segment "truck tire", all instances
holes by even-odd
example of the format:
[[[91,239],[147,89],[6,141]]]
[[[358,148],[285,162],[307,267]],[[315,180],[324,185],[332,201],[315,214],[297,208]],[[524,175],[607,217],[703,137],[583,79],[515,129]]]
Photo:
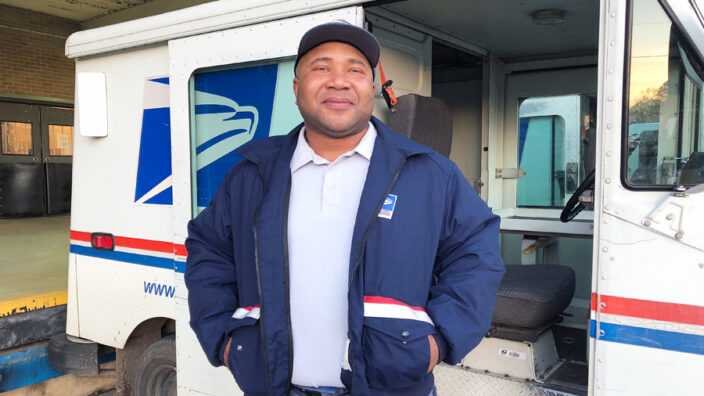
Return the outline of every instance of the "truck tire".
[[[169,335],[155,342],[146,349],[141,358],[134,374],[134,390],[136,396],[176,396],[177,391],[176,374],[176,360],[175,339],[175,335]]]

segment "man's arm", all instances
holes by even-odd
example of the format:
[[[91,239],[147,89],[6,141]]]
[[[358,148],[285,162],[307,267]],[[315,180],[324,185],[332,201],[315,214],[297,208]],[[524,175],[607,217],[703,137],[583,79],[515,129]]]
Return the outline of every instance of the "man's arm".
[[[464,356],[480,342],[490,325],[497,290],[505,269],[500,255],[499,240],[499,218],[495,216],[480,198],[455,166],[447,187],[444,224],[434,270],[437,281],[431,288],[427,310],[434,322],[439,334],[435,335],[439,351],[439,360],[454,364],[458,363]]]
[[[189,223],[186,247],[188,252],[187,265],[184,277],[188,292],[190,323],[210,363],[217,367],[226,363],[224,357],[227,343],[233,330],[249,322],[231,318],[238,306],[236,273],[233,252],[233,245],[230,209],[229,181],[232,171],[225,178],[218,191],[212,199],[208,207]]]

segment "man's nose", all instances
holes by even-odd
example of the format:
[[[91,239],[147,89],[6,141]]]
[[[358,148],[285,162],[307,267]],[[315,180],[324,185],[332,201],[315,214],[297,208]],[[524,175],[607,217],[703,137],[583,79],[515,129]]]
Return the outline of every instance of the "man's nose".
[[[328,87],[332,88],[341,89],[348,88],[349,84],[348,76],[345,70],[341,69],[334,69],[330,72],[328,83]]]

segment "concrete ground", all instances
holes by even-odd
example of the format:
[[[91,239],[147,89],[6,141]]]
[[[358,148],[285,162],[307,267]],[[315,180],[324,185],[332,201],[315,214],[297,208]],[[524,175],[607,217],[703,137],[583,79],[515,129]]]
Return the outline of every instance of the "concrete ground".
[[[68,259],[70,236],[70,215],[13,219],[0,219],[0,302],[30,296],[63,290],[67,289]]]

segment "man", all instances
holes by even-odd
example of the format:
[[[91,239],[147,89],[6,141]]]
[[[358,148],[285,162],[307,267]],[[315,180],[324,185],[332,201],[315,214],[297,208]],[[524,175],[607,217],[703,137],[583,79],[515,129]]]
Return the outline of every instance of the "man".
[[[231,169],[208,207],[189,224],[187,279],[191,324],[212,365],[227,365],[246,395],[393,395],[424,396],[435,394],[432,370],[439,361],[455,364],[479,342],[489,326],[497,287],[504,271],[498,248],[498,221],[451,161],[426,147],[400,136],[371,115],[374,101],[374,69],[379,57],[379,43],[369,32],[345,23],[328,23],[309,30],[300,41],[293,90],[304,122],[287,135],[254,141],[238,152],[245,159]]]

